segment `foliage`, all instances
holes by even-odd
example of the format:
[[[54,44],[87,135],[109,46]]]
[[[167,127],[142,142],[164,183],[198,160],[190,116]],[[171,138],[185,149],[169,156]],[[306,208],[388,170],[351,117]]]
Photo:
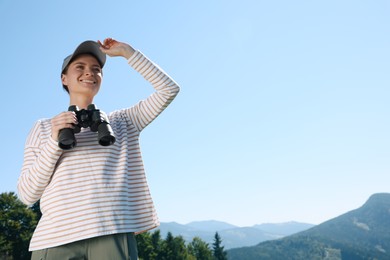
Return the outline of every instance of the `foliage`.
[[[209,247],[209,244],[205,242],[198,237],[194,237],[192,241],[188,246],[189,253],[194,256],[195,256],[196,259],[208,260],[212,260],[213,259],[213,255],[212,252]]]
[[[30,259],[31,255],[28,251],[29,242],[40,216],[36,213],[39,211],[39,207],[35,206],[35,210],[33,210],[24,205],[17,197],[15,193],[9,191],[9,193],[0,193],[0,259]]]
[[[148,232],[147,232],[137,235],[138,253],[139,258],[145,260],[150,260],[157,259],[158,254],[161,250],[161,239],[159,229],[152,234]]]
[[[226,260],[227,258],[227,252],[225,251],[223,246],[221,246],[222,242],[222,241],[217,231],[214,238],[213,249],[213,251],[214,259],[219,260]]]
[[[39,202],[35,204],[30,208],[24,205],[17,197],[15,193],[0,193],[0,259],[9,260],[17,259],[22,260],[31,258],[31,254],[28,250],[29,242],[33,232],[41,216]],[[221,245],[222,240],[216,232],[213,250],[210,248],[209,244],[203,241],[198,237],[194,237],[192,241],[187,245],[182,236],[173,236],[171,232],[168,233],[165,239],[161,238],[160,230],[152,232],[147,232],[137,235],[138,252],[140,260],[203,260],[226,259],[226,253]]]
[[[140,260],[203,260],[226,259],[226,254],[221,245],[221,240],[218,234],[215,244],[219,251],[217,253],[210,249],[209,244],[205,242],[198,237],[195,237],[187,246],[182,236],[173,236],[171,232],[168,233],[165,239],[161,239],[160,231],[156,229],[153,233],[147,232],[137,235],[138,253]],[[223,255],[225,258],[215,258],[214,255]]]
[[[193,259],[195,258],[190,258],[190,254],[189,254],[185,244],[185,240],[180,236],[174,237],[171,232],[168,232],[166,239],[163,242],[162,250],[161,255],[161,259],[166,260],[176,260]]]

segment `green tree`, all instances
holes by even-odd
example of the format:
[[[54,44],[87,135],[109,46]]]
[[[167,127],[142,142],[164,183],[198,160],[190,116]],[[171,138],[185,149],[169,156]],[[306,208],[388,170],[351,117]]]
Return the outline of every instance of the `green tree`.
[[[209,249],[209,244],[205,242],[198,237],[194,237],[190,244],[189,242],[188,249],[189,253],[197,259],[200,260],[212,260],[213,258],[212,252],[210,248]]]
[[[0,259],[31,259],[31,254],[28,250],[29,242],[30,240],[39,218],[36,211],[39,211],[39,206],[34,211],[26,206],[19,200],[14,192],[0,193]]]
[[[151,236],[151,243],[153,247],[155,252],[157,257],[160,253],[162,249],[162,246],[163,242],[161,238],[160,230],[157,230],[153,232]]]
[[[141,234],[138,234],[136,238],[137,242],[138,250],[138,255],[141,260],[156,260],[161,259],[161,255],[163,240],[161,239],[160,230],[157,230],[152,233],[148,232],[145,232]]]
[[[162,250],[160,255],[159,255],[158,259],[165,260],[188,260],[195,259],[195,257],[191,256],[188,252],[187,248],[185,244],[185,241],[182,236],[180,236],[174,237],[171,232],[168,232],[166,239],[163,242]]]
[[[218,233],[217,231],[214,237],[213,249],[213,253],[214,259],[219,260],[227,260],[227,253],[228,252],[224,251],[224,247],[222,246],[222,242],[221,238]]]
[[[137,235],[138,253],[140,260],[173,260],[177,259],[184,260],[213,260],[213,253],[208,244],[202,240],[198,237],[193,238],[192,242],[187,245],[186,244],[182,236],[173,236],[169,231],[165,240],[161,239],[160,230],[153,231],[153,233],[147,232]]]
[[[145,260],[151,260],[156,258],[154,247],[153,248],[151,235],[149,232],[145,232],[136,236],[138,251],[138,255],[140,259]]]

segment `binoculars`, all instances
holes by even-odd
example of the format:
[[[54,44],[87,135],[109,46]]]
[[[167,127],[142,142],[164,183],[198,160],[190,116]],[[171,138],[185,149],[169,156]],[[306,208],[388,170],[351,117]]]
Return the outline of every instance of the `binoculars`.
[[[77,145],[76,139],[74,134],[80,132],[81,128],[86,128],[90,127],[91,132],[98,132],[98,141],[100,145],[104,146],[108,146],[114,144],[115,138],[113,131],[109,123],[109,121],[106,115],[101,113],[94,104],[90,104],[87,109],[83,109],[79,110],[77,106],[73,105],[68,108],[68,111],[72,111],[75,112],[78,122],[74,129],[70,128],[65,128],[60,130],[59,135],[59,139],[58,144],[61,149],[68,150],[73,148]]]

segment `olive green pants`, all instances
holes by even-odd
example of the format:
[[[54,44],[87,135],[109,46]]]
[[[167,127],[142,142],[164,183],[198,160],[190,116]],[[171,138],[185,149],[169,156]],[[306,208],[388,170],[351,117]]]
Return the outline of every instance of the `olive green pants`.
[[[137,246],[134,233],[122,233],[118,234],[104,236],[78,241],[60,246],[36,251],[32,251],[32,260],[80,260],[78,259],[89,260],[137,260],[138,258]]]

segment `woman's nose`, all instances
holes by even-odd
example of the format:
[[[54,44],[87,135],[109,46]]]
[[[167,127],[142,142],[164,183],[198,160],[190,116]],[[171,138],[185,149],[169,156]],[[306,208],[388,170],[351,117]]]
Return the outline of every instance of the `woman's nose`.
[[[93,75],[94,74],[92,69],[85,69],[84,73],[86,74],[84,75]]]

